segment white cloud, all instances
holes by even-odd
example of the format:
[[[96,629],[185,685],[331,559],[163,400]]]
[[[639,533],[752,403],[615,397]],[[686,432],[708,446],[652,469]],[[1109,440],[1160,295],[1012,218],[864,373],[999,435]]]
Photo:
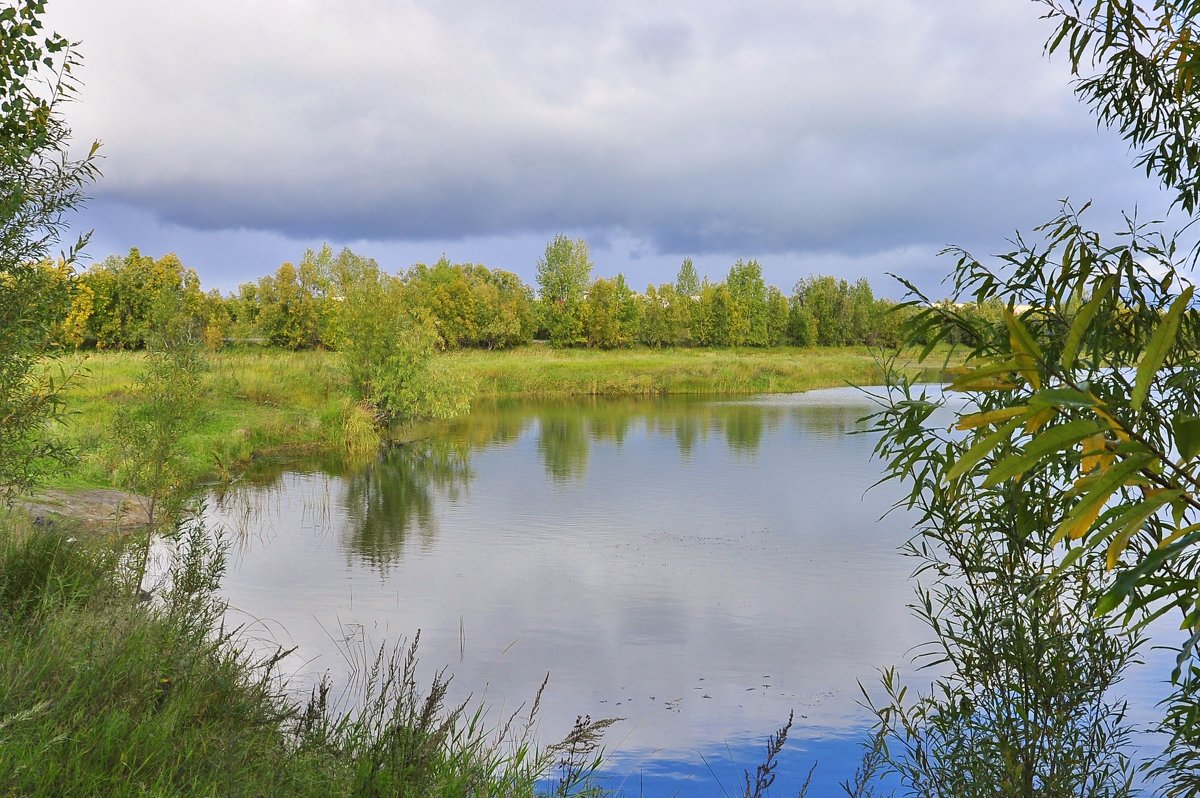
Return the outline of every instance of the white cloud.
[[[1048,215],[1062,196],[1110,198],[1115,207],[1154,201],[1154,189],[1132,173],[1123,145],[1101,132],[1070,94],[1067,71],[1041,55],[1046,29],[1032,6],[1005,0],[943,0],[649,4],[631,1],[570,3],[390,2],[366,0],[338,3],[221,0],[202,4],[56,0],[53,26],[83,41],[85,91],[69,114],[80,138],[104,140],[104,177],[96,190],[98,204],[118,202],[195,231],[249,228],[293,239],[434,241],[543,234],[560,229],[630,236],[663,255],[843,252],[856,257],[934,242],[991,240]]]

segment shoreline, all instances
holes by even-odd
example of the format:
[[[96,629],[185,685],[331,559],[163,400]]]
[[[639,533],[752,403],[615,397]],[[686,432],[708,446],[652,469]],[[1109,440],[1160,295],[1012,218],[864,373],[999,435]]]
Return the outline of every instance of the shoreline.
[[[876,353],[864,347],[826,348],[560,350],[537,345],[502,351],[456,351],[439,355],[445,365],[474,386],[473,402],[598,397],[640,397],[684,395],[740,396],[803,392],[815,389],[878,383],[882,375]],[[180,443],[189,484],[231,481],[261,460],[297,457],[369,458],[386,442],[404,437],[378,429],[370,409],[352,399],[338,352],[319,350],[300,352],[257,350],[212,352],[198,398],[204,418]],[[45,479],[45,488],[74,491],[118,488],[121,465],[112,444],[115,413],[127,399],[143,363],[141,352],[94,352],[82,354],[86,375],[71,385],[65,395],[68,418],[50,429],[55,440],[79,454],[74,462]],[[914,374],[938,372],[915,364],[915,350],[897,362]]]

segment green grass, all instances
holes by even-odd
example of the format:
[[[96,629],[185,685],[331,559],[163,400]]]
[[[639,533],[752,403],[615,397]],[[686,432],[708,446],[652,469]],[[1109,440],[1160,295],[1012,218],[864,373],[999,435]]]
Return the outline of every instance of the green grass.
[[[306,703],[293,700],[273,669],[277,657],[258,658],[221,625],[224,607],[215,594],[223,566],[222,549],[197,526],[186,531],[167,580],[149,601],[140,600],[129,578],[127,551],[119,544],[77,542],[62,529],[38,529],[17,515],[0,515],[0,795],[39,796],[534,796],[579,735],[537,753],[527,739],[537,708],[499,729],[486,727],[482,713],[444,705],[446,681],[438,679],[422,691],[414,679],[416,644],[368,660],[353,713],[337,713],[329,706],[329,686],[323,683]],[[577,756],[576,783],[562,794],[588,795],[589,760]]]
[[[381,441],[370,410],[353,401],[338,353],[265,351],[215,353],[197,400],[203,419],[180,443],[188,481],[228,480],[260,460],[315,455],[364,458],[376,452]],[[537,345],[504,352],[464,351],[440,356],[475,389],[476,400],[547,397],[685,394],[744,394],[799,391],[850,384],[874,384],[882,378],[874,355],[865,348],[738,350],[557,350]],[[109,487],[119,482],[123,466],[112,438],[117,409],[129,400],[144,358],[140,353],[102,352],[83,358],[83,369],[66,394],[68,417],[51,429],[52,436],[77,454],[76,462],[50,476],[48,486],[69,488]]]
[[[713,349],[556,350],[541,345],[503,352],[466,351],[449,355],[476,382],[479,396],[487,398],[613,395],[709,394],[741,394],[795,392],[852,384],[863,385],[876,384],[883,378],[873,353],[864,347],[831,348]]]
[[[297,353],[266,351],[259,353],[223,353],[210,357],[211,365],[196,400],[203,420],[180,441],[188,481],[227,480],[259,459],[316,454],[359,456],[375,452],[380,442],[370,411],[353,401],[335,354],[323,352]],[[112,437],[117,410],[130,399],[144,359],[140,353],[94,353],[84,359],[84,368],[66,393],[67,417],[49,431],[76,454],[76,461],[50,478],[46,484],[58,487],[105,487],[119,481],[122,465]]]

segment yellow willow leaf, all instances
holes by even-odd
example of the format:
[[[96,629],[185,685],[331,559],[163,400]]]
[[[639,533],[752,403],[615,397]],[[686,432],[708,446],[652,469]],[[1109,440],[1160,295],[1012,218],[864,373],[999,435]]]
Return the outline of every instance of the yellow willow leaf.
[[[1033,434],[1037,432],[1054,417],[1056,410],[1052,407],[1046,407],[1030,416],[1026,421],[1025,426],[1025,430],[1027,434]]]
[[[1174,532],[1166,537],[1157,545],[1159,549],[1167,547],[1176,540],[1189,533],[1200,530],[1200,522],[1178,529]]]
[[[1067,491],[1063,494],[1065,498],[1070,498],[1085,493],[1096,481],[1101,474],[1099,473],[1092,473],[1078,478]]]
[[[1117,563],[1118,558],[1128,545],[1130,539],[1138,527],[1129,526],[1123,529],[1115,536],[1107,551],[1106,558],[1106,570],[1110,571],[1114,569]]]
[[[948,386],[949,390],[961,391],[976,390],[978,385],[985,389],[990,389],[1000,384],[1012,383],[1010,374],[1018,369],[1016,363],[1012,359],[986,361],[976,366],[955,367],[949,371],[954,378]]]
[[[1105,434],[1099,433],[1083,440],[1081,444],[1082,455],[1081,462],[1081,471],[1086,474],[1096,471],[1103,471],[1113,463],[1115,455],[1107,450]]]
[[[1059,525],[1052,540],[1054,546],[1065,537],[1072,539],[1078,539],[1086,534],[1111,496],[1131,477],[1153,460],[1151,454],[1139,453],[1128,456],[1096,477],[1090,484],[1090,489],[1062,521]]]
[[[1004,408],[963,416],[956,425],[956,430],[968,430],[987,425],[1008,420],[1026,414],[1029,410],[1028,406],[1017,406]]]
[[[1084,536],[1098,517],[1103,507],[1103,503],[1099,503],[1084,512],[1074,519],[1066,528],[1066,534],[1072,540],[1077,540]]]
[[[1004,312],[1006,325],[1009,331],[1010,343],[1019,371],[1034,391],[1041,390],[1041,379],[1038,366],[1042,354],[1040,348],[1022,321],[1013,312],[1012,308],[1005,308]]]
[[[1113,431],[1120,442],[1128,442],[1130,439],[1128,434],[1118,420],[1106,411],[1096,406],[1093,411],[1100,419],[1106,422]]]

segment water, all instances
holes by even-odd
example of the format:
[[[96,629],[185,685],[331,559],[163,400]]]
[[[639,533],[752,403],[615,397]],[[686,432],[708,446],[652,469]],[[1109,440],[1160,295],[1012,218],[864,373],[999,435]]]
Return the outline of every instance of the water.
[[[871,717],[861,706],[860,682],[877,693],[878,670],[896,664],[917,687],[923,679],[907,663],[928,634],[908,611],[911,563],[896,551],[912,532],[903,512],[882,517],[900,493],[896,484],[870,488],[879,478],[868,435],[849,435],[872,406],[861,392],[848,389],[743,401],[664,399],[512,404],[483,408],[360,471],[291,467],[209,501],[210,518],[235,531],[237,543],[224,589],[239,618],[261,639],[299,648],[285,664],[303,685],[323,673],[344,684],[370,646],[419,634],[425,675],[447,666],[457,696],[483,700],[498,719],[530,701],[548,672],[538,739],[550,743],[568,730],[577,715],[624,718],[606,736],[610,784],[644,796],[739,793],[741,773],[760,761],[765,737],[796,713],[779,783],[792,792],[815,762],[813,796],[828,795],[855,770]]]

